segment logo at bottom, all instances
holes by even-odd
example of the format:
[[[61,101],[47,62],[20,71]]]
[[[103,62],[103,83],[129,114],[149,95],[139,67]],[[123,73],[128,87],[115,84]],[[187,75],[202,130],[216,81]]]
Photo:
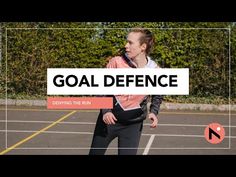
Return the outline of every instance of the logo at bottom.
[[[207,141],[212,144],[217,144],[223,141],[223,140],[225,136],[225,131],[223,127],[223,126],[218,123],[212,123],[208,125],[205,129],[204,134]]]

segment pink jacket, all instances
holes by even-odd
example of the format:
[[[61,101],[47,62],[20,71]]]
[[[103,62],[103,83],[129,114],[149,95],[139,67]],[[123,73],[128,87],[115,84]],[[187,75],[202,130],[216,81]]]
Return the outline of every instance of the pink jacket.
[[[123,109],[124,110],[126,111],[135,109],[140,108],[140,103],[145,99],[147,95],[115,95],[117,102]],[[120,56],[117,56],[110,59],[108,65],[107,63],[107,68],[130,68],[130,67],[124,59]],[[147,57],[148,61],[145,67],[146,68],[157,68],[158,66],[154,61],[149,58],[151,57]]]

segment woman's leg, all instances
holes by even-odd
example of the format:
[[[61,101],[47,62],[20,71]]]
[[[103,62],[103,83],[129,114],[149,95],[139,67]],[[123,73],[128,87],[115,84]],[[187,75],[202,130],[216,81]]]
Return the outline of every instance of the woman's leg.
[[[107,130],[107,125],[103,122],[102,118],[102,114],[100,110],[100,113],[98,117],[95,129],[91,146],[90,150],[89,155],[104,155],[110,143],[115,137],[115,135],[111,132]]]
[[[119,130],[118,137],[118,154],[121,155],[136,155],[137,153],[138,148],[141,135],[143,126],[143,122],[139,122],[141,123],[137,123],[129,125],[124,125],[122,129]]]

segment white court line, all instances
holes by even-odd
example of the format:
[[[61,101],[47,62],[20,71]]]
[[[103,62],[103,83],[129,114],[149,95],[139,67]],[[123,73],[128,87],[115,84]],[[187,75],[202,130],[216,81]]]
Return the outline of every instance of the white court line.
[[[158,136],[162,136],[179,137],[197,137],[201,138],[205,136],[203,135],[194,135],[178,134],[147,134],[143,133],[142,136],[151,136],[153,135]],[[64,131],[45,131],[40,133],[48,134],[46,133],[58,134],[80,134],[91,135],[94,133],[92,132],[76,132],[68,131],[70,132]],[[27,130],[8,130],[8,133],[32,133],[37,132],[39,131]],[[5,130],[0,130],[0,132],[5,132]],[[231,138],[236,138],[236,136],[231,136]],[[229,136],[225,136],[225,138],[229,138]]]
[[[7,53],[7,47],[8,43],[7,38],[7,29],[5,29],[5,35],[6,39],[5,44],[5,51],[6,49],[5,56],[5,65],[6,63],[5,70],[6,74],[5,79],[5,110],[6,108],[5,115],[5,121],[6,119],[5,126],[5,149],[9,148],[8,147],[8,133],[7,135],[8,124],[7,119],[8,121],[7,115],[8,117],[7,105],[8,101],[7,98],[8,96],[7,89],[8,91],[7,87],[8,79],[7,75],[8,71],[7,60],[8,62]]]
[[[91,148],[69,147],[23,147],[21,148],[14,148],[14,150],[87,150]],[[195,150],[199,150],[203,149],[210,150],[215,150],[219,149],[220,150],[225,149],[229,150],[229,148],[223,148],[217,147],[213,148],[209,147],[198,147],[200,148],[192,147],[181,148],[179,147],[158,147],[156,148],[150,148],[153,149],[159,149],[163,150],[161,149],[183,150],[187,149],[192,150],[190,149]],[[118,148],[116,147],[110,147],[106,149],[109,150],[113,150],[111,149],[117,150]],[[133,148],[119,148],[121,149],[135,149]],[[106,148],[92,148],[95,149],[104,149]],[[137,149],[146,149],[141,147],[139,148]]]
[[[162,112],[158,113],[161,115],[162,114],[167,114],[174,115],[172,114],[185,115],[200,115],[204,116],[205,114],[205,116],[209,115],[224,116],[229,116],[229,114],[218,112],[213,113],[211,112],[183,112],[179,111],[181,112]],[[65,112],[74,111],[72,110],[57,110],[41,109],[27,109],[11,108],[7,108],[7,112],[8,111],[36,111],[37,113],[37,111],[41,112],[39,111],[50,112]],[[94,112],[98,113],[100,111],[98,110],[75,110],[79,113],[96,113]],[[4,108],[0,108],[0,110],[5,111],[6,109]],[[235,113],[231,113],[230,115],[236,115]]]
[[[151,135],[151,136],[149,140],[143,153],[143,155],[147,155],[154,140],[155,136],[156,135]]]
[[[196,125],[190,124],[158,124],[158,126],[179,126],[184,127],[182,126],[197,127],[205,127],[209,125],[207,124],[200,125],[198,124],[194,124]],[[17,120],[9,120],[6,122],[11,123],[53,123],[53,121],[33,121]],[[65,122],[60,122],[57,124],[70,124],[74,125],[72,124],[78,125],[76,124],[81,125],[94,125],[97,123],[93,122],[77,122],[63,121]],[[144,126],[149,126],[152,124],[146,123],[144,123]],[[230,127],[228,126],[230,125],[221,125],[224,127]],[[236,128],[236,126],[230,126],[231,128]],[[0,122],[5,122],[5,120],[0,120]]]
[[[5,29],[10,30],[95,30],[100,29],[117,30],[121,30],[132,29],[130,28],[121,28],[117,27],[111,28],[112,27],[95,28],[90,27],[86,28],[80,27],[47,27],[44,28],[40,27],[15,27],[17,28],[12,27],[8,27]],[[188,27],[190,28],[182,27],[163,27],[155,28],[149,27],[144,29],[164,30],[229,30],[232,28],[214,27]]]
[[[82,134],[89,135],[94,133],[92,132],[74,132],[70,131],[72,132],[62,131],[45,131],[40,133],[43,134],[43,133],[45,134],[49,133],[56,134]],[[39,131],[27,130],[8,130],[8,133],[34,133]],[[3,132],[3,130],[0,130],[0,132]]]
[[[18,120],[9,120],[6,122],[11,123],[52,123],[55,121],[32,121]],[[93,122],[77,122],[63,121],[65,122],[60,122],[57,124],[75,124],[90,125],[94,125],[97,123]],[[5,122],[5,120],[0,120],[0,122]]]
[[[228,48],[229,47],[228,57],[229,57],[228,67],[229,69],[228,73],[229,75],[228,79],[229,85],[228,89],[229,93],[228,101],[229,105],[228,103],[229,107],[228,105],[229,109],[229,126],[231,126],[231,114],[232,116],[231,111],[231,78],[230,80],[231,72],[231,29],[230,27],[228,31],[229,35],[229,39],[228,40],[229,44]],[[229,130],[229,150],[231,147],[231,127]]]
[[[66,112],[75,111],[85,113],[99,113],[99,110],[88,110],[72,109],[59,109],[61,110],[55,109],[48,109],[32,108],[21,108],[23,109],[19,108],[7,108],[7,112],[8,111],[18,111],[33,112],[60,112],[58,113],[62,112]],[[0,111],[5,111],[6,109],[4,108],[0,108]]]
[[[209,125],[207,124],[200,125],[198,124],[159,124],[156,126],[175,126],[179,127],[177,126],[184,127],[184,126],[191,127],[205,127]],[[236,126],[222,125],[223,127],[227,127],[236,128]],[[150,126],[152,124],[143,124],[146,126]]]
[[[153,147],[152,148],[150,147],[149,149],[181,149],[179,150],[188,149],[198,149],[196,150],[203,149],[207,149],[211,150],[216,149],[230,149],[227,147],[228,148],[222,147],[223,148],[219,147],[184,147],[186,148],[180,147],[162,147],[157,148]],[[37,149],[41,150],[45,149],[49,150],[52,149],[62,149],[66,150],[73,149],[82,149],[87,150],[91,148],[89,147],[85,148],[71,147],[61,147],[63,148],[57,147],[25,147],[23,148],[14,148],[14,150],[26,149]],[[168,134],[142,134],[142,136],[161,136],[178,137],[183,137],[204,138],[204,136],[202,135],[186,135]],[[60,134],[64,133],[68,134],[74,134],[89,135],[93,135],[93,132],[70,132],[52,131],[45,131],[41,133],[44,134],[42,133],[47,134],[47,133]],[[10,134],[11,133],[33,133],[38,131],[26,131],[12,130],[8,130]],[[230,138],[233,139],[236,139],[236,136],[231,136]],[[146,147],[144,148],[140,147],[137,149],[146,149]],[[118,147],[114,148],[106,148],[108,149],[118,149],[116,148]],[[0,130],[0,132],[4,132],[6,130]],[[228,136],[225,136],[225,138],[229,138],[230,137]],[[97,149],[101,149],[103,148],[99,148]],[[123,148],[126,149],[128,148]],[[130,149],[132,149],[131,147]]]

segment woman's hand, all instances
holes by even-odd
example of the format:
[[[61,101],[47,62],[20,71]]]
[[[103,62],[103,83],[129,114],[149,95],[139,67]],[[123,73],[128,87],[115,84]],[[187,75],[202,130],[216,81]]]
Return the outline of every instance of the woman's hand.
[[[151,119],[152,123],[150,126],[152,128],[156,128],[158,123],[158,119],[156,115],[154,113],[150,113],[148,116],[149,119]]]
[[[115,124],[115,120],[116,122],[117,120],[112,112],[108,112],[103,115],[103,120],[106,124],[111,125],[111,124]]]

